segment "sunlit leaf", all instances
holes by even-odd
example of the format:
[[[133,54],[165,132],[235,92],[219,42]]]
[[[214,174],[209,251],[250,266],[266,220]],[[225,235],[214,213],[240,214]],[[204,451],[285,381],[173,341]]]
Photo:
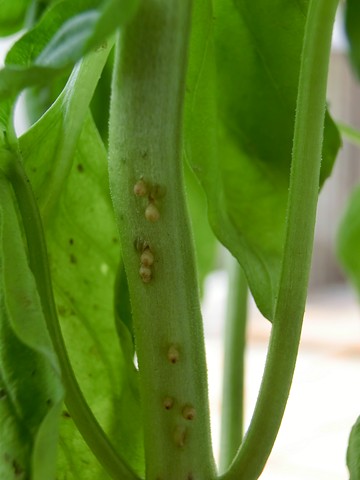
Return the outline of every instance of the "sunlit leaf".
[[[120,248],[109,194],[106,151],[91,118],[84,119],[97,78],[93,71],[101,71],[100,67],[107,55],[100,61],[87,59],[74,74],[63,94],[48,112],[19,141],[26,168],[45,219],[45,232],[47,240],[56,303],[71,361],[84,394],[104,430],[108,433],[112,442],[134,469],[141,472],[143,468],[143,461],[140,418],[140,405],[131,336],[125,331],[116,331],[114,307],[115,277],[119,259]],[[106,478],[103,470],[79,436],[68,412],[64,410],[62,420],[58,478],[89,480]],[[117,302],[126,301],[126,292],[116,290]],[[91,466],[90,470],[82,470],[78,463],[85,462]],[[128,414],[134,413],[134,422],[127,422]],[[45,190],[51,182],[57,187]],[[44,194],[47,190],[47,198],[45,202]]]

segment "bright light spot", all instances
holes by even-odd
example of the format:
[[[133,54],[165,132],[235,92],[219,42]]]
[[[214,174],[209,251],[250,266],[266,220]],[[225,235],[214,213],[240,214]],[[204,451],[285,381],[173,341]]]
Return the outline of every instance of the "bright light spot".
[[[102,263],[100,267],[100,269],[101,273],[105,276],[107,275],[109,271],[109,267],[108,264],[104,263]]]

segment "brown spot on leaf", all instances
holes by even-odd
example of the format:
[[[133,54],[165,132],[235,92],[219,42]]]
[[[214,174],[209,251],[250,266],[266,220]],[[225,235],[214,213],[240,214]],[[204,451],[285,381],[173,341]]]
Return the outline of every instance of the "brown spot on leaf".
[[[12,467],[14,471],[15,476],[18,477],[24,473],[24,469],[21,466],[18,461],[14,459],[12,462]]]

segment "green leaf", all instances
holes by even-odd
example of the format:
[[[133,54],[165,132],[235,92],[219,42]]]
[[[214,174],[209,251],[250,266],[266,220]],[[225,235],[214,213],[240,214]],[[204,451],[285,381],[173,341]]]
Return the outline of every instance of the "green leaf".
[[[66,343],[75,372],[86,398],[102,426],[123,457],[137,470],[141,471],[143,467],[140,418],[139,414],[140,406],[137,383],[137,374],[133,362],[133,346],[127,332],[121,331],[117,339],[113,310],[115,274],[119,260],[119,245],[108,187],[107,158],[105,149],[92,120],[88,115],[88,106],[111,45],[104,50],[95,52],[85,58],[74,70],[63,92],[50,109],[20,140],[20,146],[26,169],[39,204],[44,222],[57,307]],[[79,435],[68,413],[64,410],[62,420],[58,478],[87,480],[104,479],[106,474]],[[126,301],[127,293],[120,289],[117,293],[117,302]],[[82,469],[83,462],[90,465],[89,469]],[[127,422],[132,411],[134,422]]]
[[[86,54],[93,49],[100,48],[113,33],[119,27],[131,19],[135,12],[138,5],[138,0],[83,0],[75,2],[71,0],[61,0],[47,10],[37,25],[16,42],[6,57],[6,67],[0,73],[0,98],[17,95],[22,89],[30,86],[46,84],[58,75],[64,73]]]
[[[80,134],[88,111],[88,107],[110,50],[111,42],[106,47],[90,54],[75,67],[63,91],[56,101],[41,119],[27,132],[23,136],[20,141],[22,154],[27,160],[27,170],[33,187],[36,192],[39,206],[45,221],[51,216],[52,210],[61,193],[73,163],[73,157]]]
[[[1,13],[0,20],[0,36],[6,36],[15,33],[23,27],[26,12],[29,6],[29,0],[3,0],[0,4]]]
[[[307,8],[307,2],[280,0],[270,5],[265,1],[252,2],[248,0],[223,0],[215,2],[214,14],[209,1],[204,0],[195,7],[187,89],[188,94],[185,121],[187,154],[192,167],[205,189],[209,204],[210,222],[218,238],[240,262],[246,274],[250,288],[259,308],[267,318],[272,319],[277,296],[282,256],[294,122],[301,49]],[[328,115],[325,124],[325,138],[323,152],[322,183],[329,174],[339,146],[339,135]]]
[[[350,57],[358,76],[360,77],[360,32],[359,28],[360,20],[360,3],[356,0],[347,0],[346,5],[345,22],[346,30],[350,46]]]
[[[12,189],[6,179],[0,174],[0,343],[0,420],[2,429],[0,440],[0,475],[2,479],[7,480],[30,477],[35,480],[48,480],[55,477],[55,462],[57,449],[59,416],[63,395],[59,368],[47,330],[40,300],[33,275],[29,267],[20,225],[17,216]]]
[[[355,424],[352,428],[350,435],[346,458],[347,460],[347,465],[349,470],[350,476],[350,480],[360,480],[360,418],[359,416]]]
[[[60,195],[56,194],[56,201],[53,205],[51,219],[46,225],[45,230],[48,246],[55,298],[65,340],[76,375],[85,396],[100,423],[122,455],[136,471],[142,471],[143,465],[140,419],[140,406],[137,383],[137,375],[130,352],[132,348],[121,348],[120,344],[130,340],[125,336],[119,341],[116,334],[113,309],[115,274],[119,259],[119,247],[116,227],[114,221],[108,185],[106,152],[92,120],[89,116],[80,138],[75,155],[68,159],[67,173],[62,180]],[[25,164],[34,187],[36,196],[40,196],[42,192],[42,181],[51,167],[49,160],[55,140],[62,144],[64,132],[60,123],[52,122],[61,112],[61,101],[47,114],[20,141]],[[64,413],[61,434],[59,468],[58,478],[88,480],[103,479],[105,474],[89,450],[84,446],[67,414]],[[37,149],[39,132],[51,142],[42,150]],[[88,469],[81,468],[82,461],[92,466]],[[128,418],[133,414],[133,421],[129,423]],[[32,170],[36,161],[36,173]]]
[[[337,242],[337,255],[349,279],[353,284],[357,290],[358,294],[360,294],[360,258],[359,254],[360,234],[360,187],[357,187],[351,195],[346,210],[339,226]]]

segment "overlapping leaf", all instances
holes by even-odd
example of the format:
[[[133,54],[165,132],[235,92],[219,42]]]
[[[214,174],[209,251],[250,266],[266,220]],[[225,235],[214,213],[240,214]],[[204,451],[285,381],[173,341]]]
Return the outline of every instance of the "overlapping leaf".
[[[35,280],[30,269],[26,255],[25,245],[14,202],[14,196],[10,185],[2,174],[0,180],[0,337],[1,344],[0,355],[0,420],[1,426],[0,449],[0,477],[5,480],[16,480],[20,478],[30,478],[34,480],[48,480],[55,477],[55,461],[57,452],[59,415],[63,396],[59,367],[48,334]]]
[[[216,1],[213,13],[209,1],[204,0],[195,5],[190,57],[190,67],[187,81],[186,132],[186,150],[191,165],[207,193],[210,220],[216,235],[241,263],[258,306],[266,318],[273,319],[281,265],[296,101],[301,49],[308,2],[280,0],[270,5],[267,1],[227,0]],[[323,152],[322,182],[330,172],[339,144],[339,138],[334,124],[327,115],[325,125],[325,138]]]
[[[6,67],[0,73],[0,99],[15,95],[26,87],[41,84],[45,84],[71,67],[88,52],[95,48],[101,47],[102,43],[120,26],[134,16],[139,0],[80,0],[76,2],[69,0],[61,0],[48,9],[37,25],[23,36],[12,48],[9,52],[6,59]]]

